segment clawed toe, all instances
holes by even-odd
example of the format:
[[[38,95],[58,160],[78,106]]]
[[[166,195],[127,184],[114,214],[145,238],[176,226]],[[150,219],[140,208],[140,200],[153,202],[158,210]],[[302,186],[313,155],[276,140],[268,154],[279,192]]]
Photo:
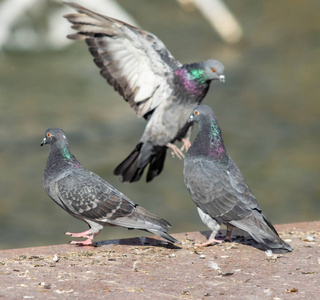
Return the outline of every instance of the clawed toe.
[[[82,232],[79,233],[65,232],[66,235],[73,237],[86,238],[90,238],[93,234],[91,230],[89,228],[89,230]]]
[[[223,240],[214,239],[212,240],[208,240],[207,242],[201,243],[195,243],[194,245],[198,247],[206,247],[211,245],[223,243],[225,241]]]
[[[95,242],[92,241],[92,239],[88,239],[84,241],[70,241],[69,244],[79,246],[89,246],[98,247],[99,245]]]
[[[216,244],[220,244],[227,241],[230,242],[232,242],[232,238],[228,236],[220,238],[209,238],[206,242],[202,243],[195,243],[194,246],[200,247],[204,247]]]
[[[93,238],[98,235],[99,232],[94,233],[91,229],[88,230],[83,232],[77,233],[65,232],[66,235],[73,237],[82,238],[86,238],[86,240],[82,241],[70,241],[69,244],[79,246],[93,246],[95,247],[100,246],[97,243],[93,242]]]
[[[168,143],[169,144],[165,145],[173,151],[171,153],[173,157],[176,156],[180,159],[180,160],[184,158],[184,155],[182,151],[176,146],[174,144]]]
[[[191,141],[190,143],[189,139],[184,138],[181,140],[183,144],[181,148],[179,149],[182,151],[186,150],[185,151],[187,152],[191,146]]]

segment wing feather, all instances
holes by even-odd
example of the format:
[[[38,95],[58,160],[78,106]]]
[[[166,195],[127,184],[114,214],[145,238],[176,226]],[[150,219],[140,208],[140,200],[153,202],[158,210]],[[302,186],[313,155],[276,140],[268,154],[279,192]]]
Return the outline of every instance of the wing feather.
[[[74,171],[56,182],[57,195],[67,210],[77,217],[81,216],[82,218],[97,221],[113,223],[114,219],[129,217],[134,211],[136,205],[129,199],[101,178],[97,175],[89,171],[79,170],[81,171]]]
[[[237,167],[231,159],[227,168],[220,165],[215,161],[211,160],[208,158],[201,157],[200,159],[193,159],[185,166],[185,178],[186,184],[193,200],[202,211],[208,214],[213,218],[220,218],[223,222],[228,222],[232,220],[240,220],[251,215],[253,209],[260,210],[260,208],[255,198],[243,178],[242,175]]]
[[[142,30],[118,20],[96,13],[74,3],[65,3],[80,13],[64,15],[72,24],[72,28],[78,32],[74,34],[68,35],[68,38],[78,40],[85,40],[97,66],[101,69],[101,74],[114,89],[127,101],[139,117],[144,116],[166,99],[162,98],[163,93],[155,93],[159,88],[163,91],[172,89],[168,83],[168,78],[173,76],[173,69],[182,66],[174,58],[162,42],[154,35],[146,31]]]

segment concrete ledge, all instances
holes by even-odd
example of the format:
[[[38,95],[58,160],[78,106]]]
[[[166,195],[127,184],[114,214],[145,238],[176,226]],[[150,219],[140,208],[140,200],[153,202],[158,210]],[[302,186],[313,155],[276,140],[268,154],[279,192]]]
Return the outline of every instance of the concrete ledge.
[[[194,248],[193,241],[204,241],[207,233],[194,232],[173,235],[182,242],[181,248],[169,246],[155,238],[141,238],[107,241],[101,242],[102,246],[96,248],[61,245],[0,251],[0,298],[13,299],[164,299],[318,299],[320,294],[320,221],[316,222],[280,225],[276,227],[283,239],[289,242],[294,249],[292,253],[268,257],[265,252],[257,249],[252,241],[237,236],[235,242],[222,244],[204,248]]]

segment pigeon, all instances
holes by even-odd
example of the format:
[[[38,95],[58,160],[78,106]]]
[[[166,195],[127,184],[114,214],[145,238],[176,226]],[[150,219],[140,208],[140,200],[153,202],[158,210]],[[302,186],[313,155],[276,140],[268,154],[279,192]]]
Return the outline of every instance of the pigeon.
[[[221,240],[214,238],[220,228],[221,222],[227,226],[227,234],[225,239],[231,241],[232,228],[236,227],[246,231],[265,250],[271,250],[275,253],[283,253],[292,251],[292,247],[281,239],[270,221],[262,211],[256,199],[252,193],[239,169],[228,154],[224,145],[219,125],[213,111],[209,106],[204,105],[200,105],[195,107],[188,121],[198,123],[199,129],[197,136],[186,154],[184,162],[184,181],[192,199],[196,206],[201,219],[208,227],[212,232],[207,242],[200,244],[196,246],[206,246],[221,242]]]
[[[186,123],[188,118],[192,112],[193,108],[201,102],[207,93],[212,80],[218,80],[225,83],[224,67],[221,62],[213,59],[198,63],[182,64],[173,57],[161,40],[153,34],[120,21],[94,12],[75,3],[63,2],[80,13],[63,15],[77,32],[66,36],[71,40],[85,40],[101,74],[112,87],[127,101],[138,117],[143,117],[147,122],[145,129],[140,140],[128,157],[115,168],[114,175],[118,175],[122,182],[137,182],[143,174],[145,168],[149,165],[146,179],[147,183],[162,172],[168,147],[180,159],[184,157],[183,151],[190,147],[191,124]],[[184,144],[181,149],[174,145],[174,141],[180,141]]]
[[[98,244],[93,242],[93,238],[97,236],[104,226],[118,226],[125,227],[129,229],[138,229],[147,231],[163,238],[172,243],[178,243],[180,242],[168,234],[168,229],[171,225],[167,221],[156,216],[134,202],[124,195],[103,179],[94,173],[84,168],[71,152],[67,139],[63,130],[56,128],[51,128],[46,131],[45,136],[40,145],[50,144],[50,152],[48,157],[43,179],[45,190],[51,199],[72,216],[83,221],[89,225],[90,229],[80,233],[65,232],[68,235],[73,237],[88,238],[84,241],[72,241],[71,244],[75,244],[81,246],[94,246]]]

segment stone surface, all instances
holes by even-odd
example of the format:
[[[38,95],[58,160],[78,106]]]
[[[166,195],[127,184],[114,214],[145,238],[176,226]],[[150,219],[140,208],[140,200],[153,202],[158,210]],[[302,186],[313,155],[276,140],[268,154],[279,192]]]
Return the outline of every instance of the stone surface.
[[[70,245],[61,245],[0,251],[0,298],[13,299],[133,299],[316,299],[320,293],[319,277],[320,269],[320,221],[316,222],[280,225],[276,226],[282,238],[294,248],[292,253],[271,256],[249,244],[247,239],[238,237],[231,243],[224,243],[205,248],[198,248],[193,246],[194,241],[204,241],[209,232],[198,232],[175,234],[174,236],[182,242],[181,248],[175,248],[155,238],[141,238],[106,241],[101,242],[102,247],[78,247]]]

